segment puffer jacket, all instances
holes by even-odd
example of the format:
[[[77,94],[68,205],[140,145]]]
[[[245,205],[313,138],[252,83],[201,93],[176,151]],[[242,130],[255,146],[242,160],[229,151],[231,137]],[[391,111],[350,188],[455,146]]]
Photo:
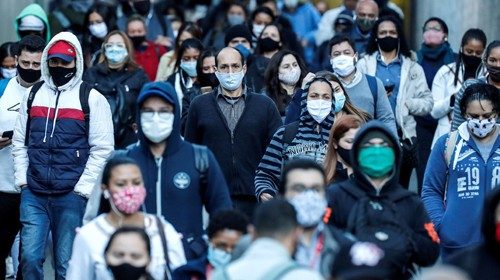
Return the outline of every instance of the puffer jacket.
[[[327,150],[329,134],[334,121],[334,105],[329,115],[320,123],[316,122],[307,110],[307,92],[302,93],[301,108],[301,114],[297,133],[289,145],[285,144],[283,139],[286,126],[280,127],[274,135],[257,169],[255,179],[255,194],[259,200],[262,193],[268,193],[274,196],[278,195],[278,188],[280,181],[282,169],[287,160],[298,157],[305,158],[310,158],[322,164]]]
[[[23,101],[15,124],[13,140],[13,150],[15,173],[15,187],[21,187],[27,184],[32,192],[44,194],[62,194],[73,191],[80,195],[85,197],[89,196],[104,165],[107,158],[113,150],[113,127],[110,108],[105,98],[97,90],[91,90],[89,96],[90,116],[88,134],[86,134],[84,114],[81,107],[79,93],[84,66],[83,57],[81,47],[76,36],[68,32],[61,32],[50,41],[43,52],[41,73],[44,83],[35,96],[29,115],[31,119],[29,128],[26,127],[28,117],[27,106],[27,94]],[[68,83],[60,87],[56,87],[49,73],[47,54],[52,45],[61,40],[69,42],[76,50],[76,74]],[[26,129],[30,129],[27,147],[25,144]]]
[[[407,57],[401,56],[402,62],[400,79],[400,83],[395,112],[396,123],[401,131],[403,139],[410,139],[416,136],[416,122],[414,116],[423,116],[427,115],[431,112],[433,105],[433,99],[430,91],[427,85],[425,74],[421,66],[415,61]],[[378,51],[372,54],[366,55],[360,59],[356,66],[361,72],[369,75],[376,76],[377,62],[376,58],[379,53]]]

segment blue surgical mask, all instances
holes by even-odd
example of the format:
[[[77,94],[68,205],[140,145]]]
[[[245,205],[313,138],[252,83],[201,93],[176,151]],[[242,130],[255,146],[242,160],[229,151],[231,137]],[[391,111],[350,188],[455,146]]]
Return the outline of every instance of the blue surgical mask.
[[[182,61],[180,64],[180,68],[186,72],[190,77],[196,77],[197,75],[197,71],[196,67],[197,63],[196,61]]]
[[[231,260],[231,254],[223,250],[216,248],[211,244],[210,244],[208,248],[208,254],[207,256],[208,260],[212,266],[216,268],[216,269],[225,267]]]
[[[342,92],[338,92],[334,94],[335,104],[335,113],[336,113],[340,112],[343,108],[345,103],[346,98],[344,93]]]
[[[126,56],[127,58],[128,53],[126,48],[119,46],[115,45],[110,47],[105,48],[105,55],[107,59],[110,64],[119,64],[125,61]]]
[[[227,19],[230,26],[238,25],[239,24],[243,24],[245,19],[244,18],[242,15],[237,15],[231,14],[227,16]]]
[[[238,44],[235,48],[240,51],[243,56],[246,62],[246,60],[247,60],[251,53],[251,51],[242,44]]]

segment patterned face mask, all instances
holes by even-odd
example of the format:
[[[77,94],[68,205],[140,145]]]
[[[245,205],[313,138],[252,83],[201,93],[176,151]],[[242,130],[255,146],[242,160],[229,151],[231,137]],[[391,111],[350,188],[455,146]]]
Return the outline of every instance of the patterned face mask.
[[[487,136],[493,129],[495,126],[496,122],[496,118],[492,118],[486,119],[481,120],[472,118],[468,118],[467,121],[467,125],[469,129],[475,136],[479,138],[483,138]]]

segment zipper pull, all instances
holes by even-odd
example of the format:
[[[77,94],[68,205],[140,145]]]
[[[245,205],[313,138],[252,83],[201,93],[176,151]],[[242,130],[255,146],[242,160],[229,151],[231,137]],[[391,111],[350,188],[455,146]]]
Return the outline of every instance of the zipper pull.
[[[76,156],[79,158],[80,157],[79,150],[76,151]]]

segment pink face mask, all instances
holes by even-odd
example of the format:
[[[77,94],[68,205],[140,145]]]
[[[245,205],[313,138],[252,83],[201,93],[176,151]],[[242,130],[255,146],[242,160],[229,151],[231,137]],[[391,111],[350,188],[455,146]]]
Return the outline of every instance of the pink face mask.
[[[442,44],[444,40],[445,36],[444,32],[430,29],[424,32],[423,35],[424,44],[434,46]]]
[[[131,214],[136,213],[141,206],[144,202],[146,196],[146,192],[144,187],[127,186],[112,194],[113,203],[119,211],[125,214]]]

